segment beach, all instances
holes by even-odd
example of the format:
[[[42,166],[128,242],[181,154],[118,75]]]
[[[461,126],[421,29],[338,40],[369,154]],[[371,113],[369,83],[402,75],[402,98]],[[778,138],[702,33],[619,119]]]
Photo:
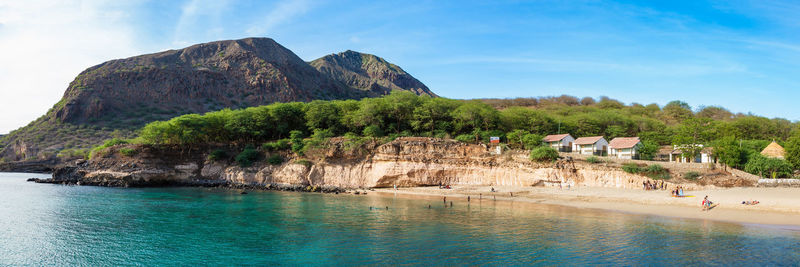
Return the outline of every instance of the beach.
[[[374,190],[382,194],[395,194],[429,198],[433,201],[441,202],[443,197],[447,197],[448,202],[452,201],[456,204],[464,204],[469,196],[471,202],[478,201],[511,201],[566,206],[578,208],[606,210],[616,212],[694,219],[720,221],[747,224],[800,227],[800,192],[800,188],[719,188],[684,192],[684,194],[692,197],[672,197],[669,190],[652,190],[593,187],[574,187],[570,188],[544,187],[477,186],[453,186],[452,189],[440,189],[436,187],[386,188]],[[718,206],[708,211],[701,211],[701,202],[706,195]],[[756,205],[743,205],[742,201],[758,200],[760,203]],[[496,192],[491,192],[493,187]]]

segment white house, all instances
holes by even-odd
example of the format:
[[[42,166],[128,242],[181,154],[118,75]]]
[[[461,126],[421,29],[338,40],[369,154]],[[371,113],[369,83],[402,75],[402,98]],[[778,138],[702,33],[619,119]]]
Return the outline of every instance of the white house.
[[[642,144],[638,137],[618,137],[613,139],[612,139],[608,146],[608,156],[613,157],[624,159],[638,159],[638,150],[642,145]]]
[[[672,162],[695,163],[716,163],[716,158],[712,156],[713,148],[705,147],[701,144],[695,144],[694,146],[701,148],[701,150],[696,157],[697,158],[691,159],[683,156],[683,152],[682,148],[686,146],[679,146],[675,145],[672,152],[669,156],[669,161]]]
[[[572,151],[580,154],[593,155],[604,155],[608,148],[609,143],[605,140],[603,136],[595,136],[591,137],[582,137],[578,138],[573,142]]]
[[[575,140],[570,134],[560,134],[556,135],[548,135],[543,138],[543,142],[549,146],[561,152],[570,152],[572,147]]]

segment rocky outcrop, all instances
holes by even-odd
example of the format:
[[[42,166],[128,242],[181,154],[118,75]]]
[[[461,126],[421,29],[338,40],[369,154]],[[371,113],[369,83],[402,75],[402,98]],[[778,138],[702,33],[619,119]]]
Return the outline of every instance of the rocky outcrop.
[[[278,165],[261,164],[250,167],[241,167],[226,161],[213,162],[206,160],[206,152],[212,148],[179,149],[174,147],[124,146],[138,150],[136,157],[125,157],[116,152],[123,146],[114,147],[82,167],[63,168],[56,172],[53,179],[44,182],[89,184],[115,186],[141,186],[175,184],[218,184],[315,187],[362,188],[402,186],[455,185],[491,185],[542,186],[564,184],[575,186],[592,186],[626,188],[640,188],[647,177],[623,172],[616,166],[608,166],[578,162],[574,165],[531,162],[523,152],[509,151],[501,155],[492,154],[486,146],[466,144],[457,141],[428,138],[399,138],[386,144],[367,143],[355,148],[341,145],[341,140],[333,140],[323,149],[309,153],[318,156],[310,156],[305,159],[297,159],[287,152],[281,153],[288,161]]]

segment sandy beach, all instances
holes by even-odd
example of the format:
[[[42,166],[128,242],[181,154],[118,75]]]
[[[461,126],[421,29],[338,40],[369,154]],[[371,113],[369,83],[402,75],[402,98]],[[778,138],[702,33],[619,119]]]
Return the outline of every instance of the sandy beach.
[[[455,186],[450,189],[441,189],[433,187],[398,188],[395,192],[393,188],[375,189],[380,193],[430,197],[440,201],[441,197],[447,197],[447,201],[466,202],[468,195],[472,201],[482,200],[513,201],[566,206],[580,208],[608,210],[619,212],[740,223],[800,227],[800,188],[722,188],[683,192],[694,197],[673,198],[668,190],[647,191],[640,189],[627,189],[592,187],[574,187],[570,189],[563,189],[548,187],[510,187],[494,186],[495,192],[491,192],[491,186]],[[702,211],[700,203],[706,195],[718,206],[708,211]],[[742,201],[757,200],[761,203],[755,205],[742,205]]]

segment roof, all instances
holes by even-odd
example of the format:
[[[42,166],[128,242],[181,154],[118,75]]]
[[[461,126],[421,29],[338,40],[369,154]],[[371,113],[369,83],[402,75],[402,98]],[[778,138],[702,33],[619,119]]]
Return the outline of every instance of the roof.
[[[592,137],[581,137],[576,139],[573,143],[574,144],[579,145],[583,145],[594,144],[600,140],[603,139],[603,136],[594,136]]]
[[[763,150],[761,152],[762,155],[773,158],[784,158],[784,155],[785,151],[783,147],[778,144],[774,141],[771,143]]]
[[[666,146],[660,146],[658,153],[660,155],[664,155],[675,154],[675,150],[674,150],[673,146],[669,145],[664,145]]]
[[[543,138],[543,141],[546,142],[555,142],[560,141],[566,137],[571,135],[567,134],[559,134],[557,135],[548,135]]]
[[[615,138],[609,143],[609,147],[618,149],[631,148],[635,146],[640,143],[640,141],[638,137],[619,137]]]

